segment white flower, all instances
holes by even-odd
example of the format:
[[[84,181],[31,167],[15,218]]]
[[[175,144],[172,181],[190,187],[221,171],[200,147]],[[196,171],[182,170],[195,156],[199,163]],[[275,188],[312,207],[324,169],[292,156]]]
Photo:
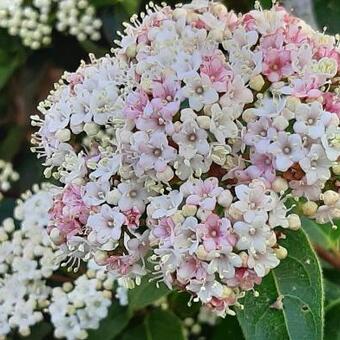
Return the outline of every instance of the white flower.
[[[187,159],[190,159],[194,157],[198,154],[200,154],[204,156],[208,154],[210,149],[209,144],[207,140],[208,135],[206,131],[200,128],[194,120],[185,120],[181,126],[180,125],[179,131],[175,132],[172,136],[173,141],[179,145],[179,155]]]
[[[272,248],[267,248],[266,252],[262,253],[254,252],[250,252],[248,260],[248,265],[251,269],[252,267],[256,273],[259,277],[263,277],[268,273],[270,269],[272,269],[279,265],[280,261],[277,258],[275,254],[271,249]]]
[[[176,213],[179,206],[183,200],[183,195],[180,191],[174,190],[167,195],[156,197],[152,197],[150,200],[150,205],[148,205],[147,210],[148,215],[154,218],[159,218],[171,216]]]
[[[119,212],[118,208],[111,208],[109,205],[105,204],[101,206],[99,213],[91,215],[90,216],[87,223],[90,228],[95,231],[98,242],[102,244],[110,240],[118,240],[121,235],[121,228],[125,220],[125,216]]]
[[[237,137],[239,133],[239,129],[234,121],[235,119],[235,115],[233,111],[233,108],[229,107],[225,107],[222,109],[218,104],[214,104],[211,109],[210,132],[214,135],[216,139],[219,143],[224,144],[227,138],[233,138]]]
[[[244,222],[240,221],[235,223],[233,227],[236,233],[239,237],[236,247],[241,250],[250,249],[257,252],[264,253],[266,249],[266,241],[271,234],[270,229],[268,225],[266,225],[266,216],[261,215],[256,217],[250,221]]]
[[[307,185],[311,185],[315,183],[320,180],[325,181],[329,179],[331,175],[330,170],[331,162],[328,158],[322,146],[317,144],[313,144],[309,152],[306,157],[300,160],[299,164],[306,174]]]
[[[85,185],[84,189],[84,193],[82,196],[82,198],[85,204],[89,206],[96,206],[101,204],[105,202],[106,200],[106,196],[110,188],[110,185],[108,181],[103,181],[101,182],[90,182]]]
[[[294,124],[294,131],[298,133],[307,135],[313,139],[319,138],[323,136],[325,132],[325,128],[329,123],[333,114],[323,110],[322,106],[319,102],[315,101],[310,104],[301,104],[297,105],[296,110],[296,121]]]
[[[184,79],[186,85],[183,89],[183,95],[189,100],[189,104],[192,109],[196,111],[200,111],[204,105],[212,104],[218,101],[218,92],[214,89],[208,76],[202,74],[201,76],[197,75],[193,77]]]

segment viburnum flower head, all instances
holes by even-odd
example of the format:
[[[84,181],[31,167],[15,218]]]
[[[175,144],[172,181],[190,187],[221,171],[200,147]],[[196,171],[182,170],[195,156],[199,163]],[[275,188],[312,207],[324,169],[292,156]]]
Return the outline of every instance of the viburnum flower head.
[[[292,196],[297,202],[320,201],[324,188],[334,188],[334,164],[340,156],[339,118],[340,114],[338,73],[340,64],[340,50],[334,37],[314,31],[306,24],[277,4],[265,11],[257,4],[255,9],[243,15],[237,15],[220,4],[206,0],[195,0],[188,4],[175,7],[150,5],[140,19],[134,16],[121,35],[113,54],[97,59],[91,56],[89,64],[82,63],[76,73],[66,73],[47,99],[39,107],[43,117],[33,116],[34,124],[40,127],[34,137],[34,148],[45,161],[45,174],[60,180],[61,186],[55,190],[50,216],[50,236],[66,257],[87,260],[93,258],[99,265],[104,266],[123,284],[132,288],[147,273],[170,288],[186,291],[222,316],[233,312],[231,308],[246,291],[254,289],[269,271],[279,265],[283,252],[278,239],[287,227],[296,230],[301,224],[287,203]],[[326,223],[339,215],[338,195],[328,194],[323,204],[308,215]]]

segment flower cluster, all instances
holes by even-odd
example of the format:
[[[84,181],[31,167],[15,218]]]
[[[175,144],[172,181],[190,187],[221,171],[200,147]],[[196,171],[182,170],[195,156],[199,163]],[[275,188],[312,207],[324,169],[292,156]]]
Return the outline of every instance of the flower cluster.
[[[99,30],[102,24],[100,19],[95,18],[95,8],[89,4],[88,0],[60,0],[33,0],[31,4],[27,4],[24,0],[5,0],[0,2],[0,27],[7,29],[9,34],[20,37],[24,45],[36,50],[51,43],[52,24],[55,25],[56,29],[62,32],[66,32],[74,36],[80,41],[87,39],[96,40],[100,40],[100,35]]]
[[[0,202],[3,196],[3,193],[9,190],[11,186],[11,182],[16,181],[17,181],[19,177],[18,173],[14,171],[11,163],[6,162],[2,160],[0,160]]]
[[[46,314],[50,314],[55,336],[59,338],[75,339],[86,338],[88,329],[98,329],[99,321],[106,317],[109,308],[112,302],[112,290],[116,288],[114,278],[106,272],[103,267],[99,267],[92,261],[88,262],[87,269],[72,283],[72,279],[55,273],[59,266],[56,260],[59,252],[51,242],[47,232],[49,217],[48,212],[51,208],[53,203],[52,186],[45,184],[41,188],[35,185],[32,192],[26,192],[18,202],[14,213],[16,220],[9,218],[4,220],[0,227],[0,338],[4,338],[12,332],[17,332],[23,336],[29,335],[31,327],[43,320]],[[118,286],[116,298],[123,304],[127,303],[126,289]],[[57,277],[67,280],[60,286]],[[20,224],[19,228],[15,225]]]
[[[195,0],[189,4],[175,7],[148,5],[145,15],[132,17],[111,55],[98,60],[92,56],[90,65],[82,64],[75,73],[66,73],[47,99],[39,108],[44,117],[34,116],[33,123],[40,128],[35,135],[33,149],[45,158],[45,175],[57,178],[63,185],[55,191],[53,207],[50,211],[50,237],[72,261],[94,259],[128,287],[133,287],[148,270],[146,258],[154,265],[155,280],[163,281],[169,286],[190,292],[195,299],[216,310],[219,315],[233,312],[229,307],[256,284],[288,254],[277,242],[283,228],[299,229],[301,223],[298,215],[292,212],[291,197],[299,203],[316,204],[316,209],[308,215],[327,222],[332,219],[332,205],[340,206],[336,195],[327,193],[328,189],[337,195],[335,167],[340,154],[339,119],[340,115],[339,80],[340,50],[334,37],[315,31],[277,5],[270,10],[262,10],[257,3],[256,9],[239,16],[227,10],[223,5],[205,0]],[[317,209],[323,211],[322,218],[317,217]],[[328,209],[319,207],[323,199]]]

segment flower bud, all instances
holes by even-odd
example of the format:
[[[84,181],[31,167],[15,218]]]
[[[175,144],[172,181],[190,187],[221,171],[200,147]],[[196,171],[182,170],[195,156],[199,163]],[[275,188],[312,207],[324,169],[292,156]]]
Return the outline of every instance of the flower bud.
[[[210,117],[206,116],[198,116],[197,119],[196,118],[198,124],[200,128],[205,129],[210,129]]]
[[[332,170],[335,175],[340,175],[340,164],[336,164],[332,166]]]
[[[73,286],[71,282],[64,282],[62,286],[62,289],[66,292],[70,292],[73,288]]]
[[[311,201],[308,201],[302,205],[302,211],[305,216],[309,217],[314,216],[317,210],[318,206],[315,202]]]
[[[63,244],[65,242],[65,238],[64,237],[60,232],[58,228],[53,228],[50,233],[49,235],[51,240],[54,244],[58,246],[59,245]]]
[[[301,228],[301,222],[300,217],[296,214],[290,214],[287,218],[290,230],[297,230]]]
[[[117,205],[121,197],[121,194],[118,189],[114,189],[114,190],[108,192],[106,196],[106,200],[108,204],[115,205]]]
[[[336,192],[332,190],[327,190],[326,192],[321,195],[322,200],[324,201],[325,205],[330,206],[332,206],[336,204],[339,199],[339,194]]]
[[[275,192],[280,193],[281,193],[285,192],[288,188],[288,184],[287,182],[284,178],[280,177],[276,177],[272,184],[272,188]]]
[[[182,209],[182,213],[184,217],[194,216],[195,215],[197,211],[197,207],[195,205],[191,205],[187,204],[185,205],[184,205]]]
[[[242,117],[243,120],[247,123],[255,121],[257,116],[256,115],[254,112],[254,109],[250,108],[252,109],[247,109],[243,112]]]
[[[250,79],[249,84],[250,88],[254,90],[260,92],[263,87],[265,83],[264,79],[263,78],[261,74],[255,76]]]
[[[126,54],[128,58],[134,58],[136,55],[137,51],[137,47],[136,43],[134,43],[132,44],[126,48]]]
[[[217,203],[223,207],[228,208],[231,204],[233,200],[233,197],[230,191],[229,190],[225,190],[221,192],[221,193],[217,198]]]
[[[172,221],[173,220],[175,224],[179,224],[183,222],[184,221],[184,217],[181,211],[177,211],[172,217]]]
[[[280,247],[274,249],[274,251],[276,255],[276,257],[280,260],[282,260],[286,258],[288,254],[287,249],[281,246],[278,246]]]
[[[167,167],[163,172],[159,173],[156,175],[159,180],[165,183],[169,182],[174,176],[174,173],[172,169],[168,166]]]
[[[55,135],[57,139],[61,142],[65,142],[69,141],[71,137],[71,133],[69,129],[60,129],[62,130],[58,130]]]
[[[96,123],[90,122],[92,123],[85,123],[84,128],[84,130],[88,136],[94,136],[98,133],[99,129],[99,127]]]
[[[97,250],[94,255],[94,261],[99,265],[105,265],[108,258],[107,252],[101,251],[102,250]]]

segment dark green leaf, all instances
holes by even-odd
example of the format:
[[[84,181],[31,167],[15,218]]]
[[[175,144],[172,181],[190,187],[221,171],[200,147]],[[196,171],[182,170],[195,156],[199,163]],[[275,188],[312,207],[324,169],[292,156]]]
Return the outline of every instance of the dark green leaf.
[[[121,336],[121,340],[148,340],[146,331],[145,326],[144,324],[140,324],[132,328],[127,328]]]
[[[11,198],[6,198],[0,201],[0,222],[2,222],[5,218],[13,216],[13,212],[16,202],[16,200]]]
[[[320,27],[328,26],[327,32],[332,33],[336,33],[340,32],[340,19],[339,21],[340,13],[340,2],[337,0],[314,0],[314,6],[316,17]]]
[[[170,296],[168,298],[168,302],[171,309],[174,313],[182,319],[186,318],[187,317],[193,317],[198,313],[201,306],[200,302],[196,302],[190,301],[190,299],[192,300],[191,296],[187,293],[181,292],[180,293],[176,292],[172,292]]]
[[[224,340],[228,339],[239,340],[244,340],[244,337],[241,330],[240,326],[236,317],[230,316],[227,315],[224,319],[222,319],[220,323],[216,326],[213,332],[211,340]]]
[[[336,300],[339,300],[340,298],[340,286],[339,284],[324,278],[324,282],[325,298],[325,306],[326,308]]]
[[[146,332],[147,336],[147,340],[184,340],[183,330],[182,327],[181,322],[172,312],[166,311],[159,309],[155,309],[146,317],[145,322]]]
[[[8,132],[6,137],[4,141],[1,142],[0,149],[0,158],[8,161],[12,159],[16,154],[19,150],[21,146],[21,142],[24,136],[23,135],[23,129],[19,126],[12,126]]]
[[[133,311],[141,309],[153,303],[162,297],[168,295],[170,291],[164,284],[160,284],[158,289],[156,285],[155,281],[151,282],[149,281],[149,277],[145,277],[140,285],[129,291],[128,295],[129,307],[130,310]]]
[[[53,328],[51,324],[47,322],[44,321],[34,326],[31,330],[31,334],[25,339],[32,340],[38,340],[47,339],[47,336],[51,335]]]
[[[327,340],[340,340],[340,329],[339,325],[340,305],[340,301],[337,301],[337,303],[335,303],[328,309],[327,310],[325,317],[325,335],[324,339]]]
[[[99,329],[88,331],[89,335],[88,340],[97,340],[101,339],[110,340],[115,338],[127,325],[130,319],[130,315],[127,308],[121,306],[116,302],[112,304],[109,310],[108,316],[100,322]]]
[[[246,339],[256,340],[277,339],[284,340],[288,339],[295,340],[318,340],[322,339],[323,331],[323,291],[320,265],[307,237],[303,230],[295,232],[289,231],[285,231],[287,238],[280,243],[288,249],[288,257],[280,263],[278,267],[265,277],[262,283],[257,289],[261,296],[255,298],[252,293],[247,294],[243,302],[244,306],[244,310],[238,312],[238,318],[244,335]],[[283,309],[271,308],[271,305],[276,302],[278,297],[283,297]]]

